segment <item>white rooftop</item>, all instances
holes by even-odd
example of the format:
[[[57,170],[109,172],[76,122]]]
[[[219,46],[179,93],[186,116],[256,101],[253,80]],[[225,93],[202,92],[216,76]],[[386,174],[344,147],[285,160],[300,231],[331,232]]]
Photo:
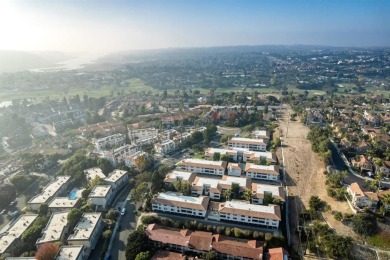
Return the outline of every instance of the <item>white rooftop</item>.
[[[70,178],[70,176],[57,176],[55,180],[50,183],[45,187],[42,189],[42,193],[35,196],[27,203],[31,204],[40,204],[45,203],[52,198],[63,185],[67,183]]]
[[[127,171],[123,170],[115,169],[114,171],[110,173],[108,177],[105,178],[105,180],[111,182],[115,182],[122,178],[123,177],[127,174]]]
[[[82,245],[67,245],[61,247],[59,252],[56,258],[56,260],[77,260],[79,255],[82,253],[83,247]]]
[[[88,182],[90,182],[97,177],[102,178],[102,179],[106,178],[102,171],[99,167],[93,167],[95,168],[91,168],[84,170],[84,172],[85,176]]]
[[[262,139],[256,139],[240,137],[234,137],[230,139],[229,142],[231,141],[232,142],[241,142],[257,144],[263,144],[266,142]]]
[[[98,185],[96,186],[95,186],[89,195],[89,197],[100,197],[105,198],[111,189],[111,186],[109,185]]]
[[[67,218],[68,212],[58,212],[52,214],[46,226],[42,231],[42,237],[37,240],[36,243],[39,244],[47,242],[52,242],[59,241],[63,232],[65,228],[68,223]]]
[[[93,232],[94,229],[98,223],[101,218],[101,213],[84,213],[74,229],[74,233],[72,234],[68,237],[68,241],[71,240],[89,240],[90,237]]]
[[[256,151],[252,151],[246,150],[248,151],[243,151],[243,154],[246,155],[253,155],[257,157],[263,157],[267,158],[272,159],[272,157],[273,153],[269,152],[262,152]]]
[[[71,208],[75,207],[75,206],[79,200],[79,198],[75,199],[69,199],[69,197],[56,197],[49,203],[48,207],[51,208]]]
[[[260,136],[268,136],[267,133],[267,131],[265,130],[256,130],[252,132],[253,135]]]
[[[261,194],[268,193],[272,193],[272,195],[275,195],[280,196],[279,191],[280,191],[279,188],[281,187],[274,185],[256,184],[256,193]]]
[[[221,166],[225,162],[223,161],[213,161],[201,159],[191,158],[186,159],[182,160],[183,163],[188,163],[199,164],[206,165]]]
[[[227,201],[224,203],[224,207],[227,208],[232,208],[242,210],[253,211],[267,213],[275,213],[275,208],[272,204],[272,206],[268,206],[253,204],[248,203],[248,202],[237,200],[233,200],[231,201]]]
[[[33,223],[38,216],[38,214],[25,214],[18,217],[0,237],[0,254],[4,253],[11,244],[22,235],[27,228]]]
[[[265,170],[275,171],[276,167],[275,165],[268,165],[270,166],[262,165],[257,165],[252,163],[248,163],[246,164],[250,164],[250,168],[254,169],[258,169]]]
[[[125,136],[124,135],[120,133],[118,133],[108,136],[97,139],[96,141],[99,142],[105,141],[109,139],[120,138],[125,138]]]
[[[189,179],[194,173],[190,172],[182,171],[176,171],[176,170],[167,174],[167,178],[172,179],[179,179],[184,181],[188,181]]]
[[[201,177],[197,177],[195,181],[192,183],[198,186],[209,186],[212,188],[217,188],[218,184],[231,186],[234,183],[238,184],[241,187],[246,187],[246,184],[248,179],[244,177],[238,177],[228,176],[224,175],[222,179],[216,178]]]
[[[112,153],[115,154],[120,152],[124,150],[129,150],[137,148],[138,147],[131,145],[128,144],[124,145],[120,147],[113,150]]]
[[[160,199],[173,201],[190,203],[195,204],[202,204],[204,197],[194,197],[181,195],[180,193],[170,192],[167,192],[163,193],[159,193],[157,197],[155,198]]]
[[[228,153],[237,153],[237,151],[236,150],[228,149],[219,148],[215,148],[209,147],[211,148],[207,148],[206,151],[206,152],[213,153],[227,154]]]

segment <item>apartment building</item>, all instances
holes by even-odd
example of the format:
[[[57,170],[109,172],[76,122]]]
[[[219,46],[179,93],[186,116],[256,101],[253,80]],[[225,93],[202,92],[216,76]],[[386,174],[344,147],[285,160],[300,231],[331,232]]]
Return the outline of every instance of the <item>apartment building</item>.
[[[61,246],[61,247],[58,253],[55,258],[55,260],[83,260],[85,259],[84,254],[84,247],[81,245],[73,245],[75,246],[69,245],[64,245],[66,246]]]
[[[54,213],[56,212],[69,211],[72,209],[77,208],[80,206],[81,202],[80,198],[72,199],[71,199],[68,197],[54,197],[50,202],[48,205],[49,212]]]
[[[108,207],[111,202],[113,198],[114,194],[110,185],[96,185],[91,192],[88,197],[91,201],[92,204],[98,207],[105,209]]]
[[[245,168],[246,177],[253,179],[257,179],[261,180],[277,182],[280,178],[279,167],[275,165],[266,166],[262,165],[256,165],[252,163],[246,163]]]
[[[93,167],[95,168],[91,168],[84,170],[84,174],[87,181],[90,183],[97,177],[102,178],[100,179],[105,179],[106,177],[102,171],[99,167]]]
[[[191,216],[196,217],[200,217],[205,218],[210,198],[205,196],[196,197],[184,196],[181,193],[167,192],[165,193],[159,193],[153,198],[151,202],[153,211],[157,211],[169,213],[174,214],[179,214]]]
[[[367,207],[372,209],[376,209],[378,204],[379,198],[377,194],[372,192],[363,192],[360,186],[357,182],[350,184],[347,188],[347,193],[351,195],[352,199],[351,204],[352,202],[352,205],[358,208],[363,208]]]
[[[84,246],[84,253],[86,259],[94,248],[102,232],[104,225],[102,218],[102,213],[84,213],[74,229],[72,234],[69,236],[67,241],[69,245],[75,245]]]
[[[230,160],[234,161],[238,161],[238,151],[230,149],[214,148],[207,148],[205,151],[205,157],[212,159],[215,153],[219,153],[221,156],[224,155],[228,155]]]
[[[31,226],[38,216],[38,214],[24,214],[20,216],[13,222],[12,222],[6,230],[2,230],[3,232],[0,236],[0,255],[4,253],[10,252],[15,245],[19,242],[19,239],[26,230]]]
[[[229,176],[233,176],[240,177],[242,175],[243,171],[242,164],[240,163],[233,163],[229,162],[227,166],[227,173]]]
[[[173,141],[173,140],[165,140],[165,141],[155,144],[154,147],[156,151],[156,153],[164,155],[174,151],[179,148],[179,144],[181,144]]]
[[[124,162],[127,157],[135,154],[139,151],[139,147],[135,145],[131,145],[127,144],[125,145],[120,147],[104,153],[102,154],[102,158],[109,160],[111,164],[115,167],[120,164]]]
[[[263,260],[263,249],[262,245],[259,241],[233,238],[224,236],[218,234],[214,235],[210,232],[183,230],[168,228],[159,226],[156,224],[151,224],[146,227],[145,233],[153,244],[159,246],[163,246],[173,251],[179,252],[182,254],[191,253],[191,252],[199,254],[205,253],[210,251],[214,251],[218,259],[242,259]]]
[[[104,181],[106,184],[111,186],[113,191],[115,192],[119,189],[123,187],[127,182],[129,178],[129,175],[127,171],[123,170],[116,169],[108,175],[104,180]]]
[[[67,219],[68,211],[66,212],[57,212],[52,214],[45,228],[41,231],[42,236],[36,241],[36,245],[38,248],[41,244],[49,242],[51,243],[60,241],[63,242],[65,241],[65,238],[68,233],[68,228],[69,228]]]
[[[44,203],[48,203],[52,198],[57,196],[60,195],[66,191],[69,182],[71,177],[69,176],[58,176],[51,182],[42,189],[42,193],[39,194],[33,197],[28,203],[32,210],[38,210],[40,205]]]
[[[251,133],[252,138],[257,139],[262,139],[266,142],[268,142],[270,138],[270,137],[267,131],[265,130],[256,130]]]
[[[100,138],[95,140],[95,148],[98,150],[103,150],[108,148],[120,146],[124,144],[125,142],[126,136],[120,133],[117,133],[112,135]]]
[[[212,175],[216,175],[220,176],[224,175],[227,165],[227,161],[211,161],[199,159],[194,159],[190,158],[192,159],[183,159],[180,163],[181,170],[182,169],[186,171],[199,173]]]
[[[163,182],[167,185],[172,185],[177,181],[179,181],[184,184],[184,183],[188,183],[191,184],[194,180],[196,176],[196,173],[192,172],[180,171],[175,170],[173,171],[168,173],[165,178]]]
[[[240,153],[240,158],[242,162],[252,161],[253,162],[257,161],[261,162],[264,161],[269,164],[273,165],[277,164],[278,160],[276,155],[275,153],[267,152],[261,152],[245,150],[242,150],[242,153]]]
[[[234,137],[229,140],[228,141],[228,146],[232,148],[244,148],[255,151],[261,151],[265,152],[266,150],[267,142],[262,139],[255,139],[238,137]]]
[[[218,208],[213,210],[219,213],[213,217],[221,221],[235,222],[235,223],[256,225],[259,226],[272,229],[277,229],[282,219],[281,216],[280,206],[276,205],[267,205],[269,206],[251,204],[245,201],[234,200],[221,203],[214,203]]]
[[[157,139],[158,133],[158,129],[154,128],[135,129],[130,129],[128,126],[128,134],[130,141],[139,144],[140,141],[150,139],[150,140]]]
[[[263,201],[265,197],[270,196],[274,199],[284,202],[286,194],[282,186],[268,185],[264,184],[252,183],[252,203],[255,204],[263,204]]]
[[[196,177],[191,186],[191,191],[192,195],[204,195],[208,196],[212,199],[218,200],[221,198],[223,191],[231,189],[232,185],[234,184],[238,185],[239,189],[239,194],[251,188],[251,180],[246,178],[228,176],[224,175],[222,179],[210,178],[200,177]]]

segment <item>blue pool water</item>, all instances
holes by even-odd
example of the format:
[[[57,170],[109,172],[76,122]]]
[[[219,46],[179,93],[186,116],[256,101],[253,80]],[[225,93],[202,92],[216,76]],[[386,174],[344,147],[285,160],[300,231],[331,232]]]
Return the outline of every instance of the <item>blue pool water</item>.
[[[69,199],[71,199],[72,200],[77,198],[77,190],[72,190],[70,194],[69,195]]]

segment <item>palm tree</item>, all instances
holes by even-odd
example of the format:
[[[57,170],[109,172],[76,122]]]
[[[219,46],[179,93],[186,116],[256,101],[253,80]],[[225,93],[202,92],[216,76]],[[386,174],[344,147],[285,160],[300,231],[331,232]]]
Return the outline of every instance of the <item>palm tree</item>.
[[[244,200],[248,201],[250,204],[252,197],[252,190],[250,189],[245,190],[242,194],[242,198],[243,196]]]

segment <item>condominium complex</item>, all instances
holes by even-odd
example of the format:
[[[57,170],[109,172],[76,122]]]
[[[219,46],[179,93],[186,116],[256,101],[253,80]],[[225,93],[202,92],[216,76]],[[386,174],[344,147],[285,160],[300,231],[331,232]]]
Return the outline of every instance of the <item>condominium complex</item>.
[[[109,205],[110,204],[112,199],[113,199],[114,194],[110,185],[96,185],[92,190],[88,197],[91,201],[92,205],[106,209]]]
[[[36,242],[37,247],[42,244],[48,242],[55,242],[60,241],[64,242],[66,234],[68,233],[68,222],[67,218],[68,212],[58,212],[52,214],[46,226],[42,231],[42,236]]]
[[[188,183],[191,184],[194,180],[197,174],[193,172],[179,171],[175,170],[173,171],[168,173],[165,178],[164,181],[164,183],[168,184],[172,184],[177,181],[179,181],[184,184],[184,183]]]
[[[122,133],[118,133],[109,136],[100,138],[95,140],[95,146],[97,150],[101,150],[113,147],[119,146],[124,144],[126,138],[125,135],[121,134]]]
[[[44,203],[48,203],[52,198],[62,194],[62,193],[66,191],[68,183],[69,183],[71,177],[69,176],[59,176],[55,178],[55,180],[50,183],[42,189],[42,193],[39,194],[33,197],[28,203],[32,210],[38,210],[39,206]]]
[[[128,171],[116,169],[108,175],[104,180],[104,181],[107,185],[111,185],[112,189],[115,190],[119,189],[124,186],[127,182],[129,178]]]
[[[167,192],[165,193],[160,193],[155,196],[151,201],[153,211],[168,212],[172,214],[180,214],[187,215],[195,217],[200,217],[204,218],[206,215],[208,205],[210,198],[205,196],[197,197],[183,196],[181,193]]]
[[[262,165],[256,165],[252,163],[246,163],[245,167],[246,177],[254,179],[256,179],[276,182],[280,180],[280,178],[279,167],[275,165],[266,166]]]
[[[90,183],[97,177],[101,178],[102,179],[106,178],[106,177],[102,171],[99,167],[93,167],[95,168],[91,168],[84,170],[84,174],[86,178],[86,180]]]
[[[228,140],[228,146],[234,148],[246,148],[250,150],[257,151],[264,151],[265,153],[266,149],[267,143],[262,139],[240,138],[242,137],[233,137],[232,139]]]
[[[4,233],[0,234],[0,254],[7,253],[12,248],[19,242],[19,239],[22,235],[33,223],[38,216],[38,214],[24,214],[20,216],[15,220],[15,221],[11,223],[9,227],[5,230],[4,229]]]
[[[221,176],[224,175],[227,166],[227,162],[225,161],[211,161],[199,159],[185,159],[180,162],[180,166],[183,170],[187,171],[200,173],[212,175],[217,175]]]
[[[53,213],[56,212],[68,211],[75,208],[78,208],[81,202],[80,198],[72,199],[68,197],[54,197],[50,202],[48,205],[49,212]]]
[[[83,260],[85,259],[84,252],[84,247],[81,245],[64,245],[66,246],[61,246],[61,247],[57,255],[56,256],[55,260]]]
[[[263,204],[264,199],[267,195],[273,198],[274,199],[281,201],[279,202],[284,202],[286,194],[282,186],[268,185],[264,184],[252,183],[252,203],[255,204]]]
[[[135,154],[139,151],[139,147],[135,145],[131,145],[127,144],[120,147],[107,152],[102,153],[102,158],[104,158],[108,160],[115,167],[120,164],[124,162],[127,157]]]

